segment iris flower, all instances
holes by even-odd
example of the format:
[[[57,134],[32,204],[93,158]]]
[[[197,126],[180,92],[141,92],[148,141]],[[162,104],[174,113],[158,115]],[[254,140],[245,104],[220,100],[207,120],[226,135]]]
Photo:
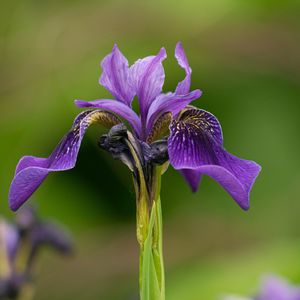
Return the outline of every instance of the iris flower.
[[[17,210],[32,194],[41,184],[50,172],[69,170],[75,166],[81,142],[88,127],[94,123],[100,123],[110,127],[122,122],[121,118],[129,123],[134,138],[141,144],[151,145],[161,137],[166,138],[167,152],[170,164],[177,170],[181,172],[193,191],[197,191],[202,175],[208,175],[218,182],[232,197],[240,207],[246,210],[249,208],[249,194],[255,179],[260,171],[260,166],[252,161],[241,159],[231,154],[224,149],[221,125],[215,116],[205,110],[190,106],[190,103],[201,96],[201,91],[197,89],[190,92],[191,78],[191,69],[181,43],[177,43],[175,51],[175,56],[180,66],[185,72],[185,77],[177,86],[175,92],[162,93],[165,75],[162,63],[166,56],[165,48],[161,48],[157,55],[137,60],[130,68],[127,60],[115,44],[111,52],[101,61],[102,73],[99,83],[111,93],[114,99],[104,99],[89,101],[75,100],[77,107],[93,109],[82,112],[76,118],[71,129],[65,136],[48,158],[42,158],[31,156],[25,156],[18,163],[9,194],[9,203],[12,210]],[[139,116],[132,108],[132,100],[137,96],[139,107]]]
[[[196,191],[203,175],[208,175],[218,182],[232,197],[240,207],[246,210],[249,208],[249,193],[261,167],[256,162],[241,159],[227,152],[223,147],[223,136],[220,124],[215,116],[190,104],[201,96],[201,90],[190,90],[192,72],[181,43],[177,43],[175,51],[175,56],[179,65],[185,72],[185,78],[178,83],[174,92],[162,93],[165,75],[162,63],[166,56],[165,48],[161,48],[157,55],[146,57],[138,60],[131,66],[116,44],[101,63],[102,72],[99,83],[111,93],[114,99],[100,99],[92,101],[75,100],[77,107],[88,109],[77,116],[71,128],[48,158],[25,156],[19,162],[9,191],[9,203],[12,210],[17,210],[33,193],[51,172],[70,170],[75,166],[81,142],[88,127],[95,123],[103,125],[108,128],[108,133],[100,136],[99,146],[127,165],[132,172],[137,201],[137,239],[141,248],[140,269],[140,300],[165,300],[163,259],[162,252],[162,222],[160,196],[161,176],[170,165],[182,174],[192,189]],[[136,96],[140,113],[133,111],[132,102]]]

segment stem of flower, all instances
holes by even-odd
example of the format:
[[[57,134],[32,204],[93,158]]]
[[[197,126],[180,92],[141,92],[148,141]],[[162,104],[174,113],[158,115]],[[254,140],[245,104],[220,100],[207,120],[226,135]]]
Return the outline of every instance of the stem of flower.
[[[157,165],[155,162],[146,164],[143,156],[141,156],[141,145],[137,143],[135,139],[130,132],[127,132],[127,138],[125,141],[133,159],[134,163],[133,173],[134,185],[136,194],[137,216],[137,238],[140,248],[140,273],[139,277],[140,293],[140,300],[165,300],[165,283],[162,244],[162,218],[160,197],[161,175],[165,171],[166,165]]]
[[[161,171],[161,167],[155,167],[153,173],[151,185],[151,190],[147,193],[143,195],[139,194],[137,218],[138,223],[137,226],[138,239],[140,246],[140,275],[139,279],[140,287],[140,300],[165,300],[165,283],[162,244],[162,219],[160,195]],[[149,217],[144,216],[145,211],[139,212],[139,208],[141,209],[147,205]],[[143,234],[139,234],[140,228],[143,228]]]

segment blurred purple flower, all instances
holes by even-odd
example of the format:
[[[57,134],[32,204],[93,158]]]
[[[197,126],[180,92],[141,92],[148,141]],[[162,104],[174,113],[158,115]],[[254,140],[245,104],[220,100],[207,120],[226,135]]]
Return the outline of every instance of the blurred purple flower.
[[[4,256],[8,259],[9,266],[11,265],[16,255],[18,245],[20,240],[17,228],[14,225],[10,224],[3,219],[1,219],[0,222],[0,251],[3,251]]]
[[[35,209],[32,207],[25,206],[20,210],[16,216],[16,224],[19,231],[20,237],[21,240],[25,240],[29,243],[30,247],[27,264],[30,269],[40,250],[44,245],[55,250],[63,254],[69,254],[72,252],[73,246],[70,234],[64,229],[59,225],[49,221],[44,221],[40,220]]]
[[[268,276],[264,277],[260,290],[256,296],[249,297],[245,297],[230,295],[221,298],[224,300],[300,300],[300,286],[293,286],[288,283],[285,279],[271,275],[273,276]]]
[[[300,300],[300,286],[294,286],[290,285],[287,281],[281,278],[273,276],[269,276],[264,279],[263,282],[261,289],[258,296],[254,298],[256,299],[254,300]]]
[[[34,264],[42,247],[47,246],[63,254],[70,254],[74,248],[69,234],[60,226],[48,221],[46,222],[39,219],[35,209],[25,206],[17,213],[15,225],[10,224],[3,220],[0,221],[0,266],[7,265],[7,269],[5,273],[0,275],[0,299],[18,299],[20,292],[25,285],[32,282]]]
[[[31,206],[24,206],[23,208],[19,210],[15,217],[15,222],[22,236],[24,234],[25,236],[29,232],[36,226],[39,221],[39,219],[35,208]]]
[[[22,287],[26,281],[26,278],[22,275],[17,274],[13,273],[10,277],[6,278],[0,279],[0,300],[6,300],[10,299],[13,300],[17,300],[18,298]]]
[[[87,128],[94,123],[100,123],[105,125],[109,128],[122,122],[119,117],[125,119],[132,128],[134,137],[141,147],[151,152],[160,150],[155,143],[162,137],[166,137],[163,157],[169,158],[170,163],[173,167],[181,172],[194,192],[198,188],[202,175],[208,175],[221,184],[224,188],[243,209],[249,209],[249,194],[252,186],[261,168],[255,162],[241,159],[227,152],[223,147],[223,138],[221,126],[215,116],[208,112],[188,105],[193,101],[201,96],[201,90],[190,91],[192,69],[190,67],[182,45],[178,43],[175,50],[175,56],[180,66],[185,72],[185,77],[177,86],[175,92],[162,93],[165,75],[162,62],[166,57],[166,52],[163,47],[156,56],[150,56],[137,60],[130,68],[127,60],[115,44],[112,52],[103,59],[101,66],[103,71],[99,81],[113,96],[115,100],[105,99],[90,101],[75,100],[77,107],[97,109],[83,112],[77,116],[71,129],[48,158],[41,158],[30,156],[23,157],[19,162],[10,188],[9,201],[11,209],[16,210],[25,202],[40,185],[50,172],[69,170],[75,166],[80,145]],[[137,95],[140,115],[136,114],[131,106],[133,99]],[[132,163],[119,152],[119,157],[129,165]],[[158,161],[162,164],[163,160],[155,158],[154,162]]]

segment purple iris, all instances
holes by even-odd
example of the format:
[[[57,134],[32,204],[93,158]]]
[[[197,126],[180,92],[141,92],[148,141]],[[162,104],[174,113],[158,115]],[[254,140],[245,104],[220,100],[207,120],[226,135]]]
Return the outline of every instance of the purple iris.
[[[208,175],[220,183],[223,187],[243,209],[247,210],[249,206],[249,194],[252,186],[261,168],[256,162],[240,159],[224,150],[222,130],[218,120],[210,112],[188,105],[193,101],[201,96],[201,90],[190,91],[191,75],[192,71],[190,67],[182,45],[178,43],[175,50],[175,56],[180,66],[185,72],[185,77],[177,86],[175,92],[162,93],[165,75],[162,62],[166,57],[166,52],[163,47],[156,56],[150,56],[137,60],[130,68],[127,60],[115,44],[112,52],[105,57],[101,64],[103,72],[98,82],[113,94],[114,100],[104,99],[89,101],[75,100],[77,107],[93,109],[82,112],[76,118],[71,129],[48,158],[41,158],[30,156],[23,157],[18,163],[9,194],[9,201],[11,209],[16,210],[25,202],[40,185],[50,172],[68,170],[75,166],[80,145],[87,128],[94,123],[101,123],[110,128],[126,120],[131,128],[131,133],[142,149],[149,149],[141,151],[144,156],[151,150],[150,157],[154,150],[160,151],[157,145],[157,141],[165,142],[164,155],[173,167],[181,172],[194,191],[196,191],[203,175]],[[132,108],[132,100],[137,96],[139,107],[139,116]],[[133,162],[118,153],[129,166]],[[112,152],[111,146],[106,144],[106,148]]]

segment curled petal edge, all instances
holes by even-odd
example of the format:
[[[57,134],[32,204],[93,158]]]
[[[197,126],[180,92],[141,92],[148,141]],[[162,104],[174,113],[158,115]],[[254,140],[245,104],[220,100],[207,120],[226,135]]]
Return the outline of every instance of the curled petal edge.
[[[175,56],[177,60],[180,67],[184,69],[186,74],[185,78],[180,82],[178,83],[175,94],[185,94],[189,92],[191,83],[191,76],[192,70],[189,65],[188,60],[185,53],[184,49],[181,42],[178,42],[176,45],[175,52]]]
[[[128,121],[138,136],[142,135],[141,134],[141,121],[137,114],[128,106],[121,102],[115,101],[116,100],[105,99],[89,101],[79,100],[79,99],[74,101],[74,102],[77,107],[84,108],[93,108],[102,109],[114,113]]]

